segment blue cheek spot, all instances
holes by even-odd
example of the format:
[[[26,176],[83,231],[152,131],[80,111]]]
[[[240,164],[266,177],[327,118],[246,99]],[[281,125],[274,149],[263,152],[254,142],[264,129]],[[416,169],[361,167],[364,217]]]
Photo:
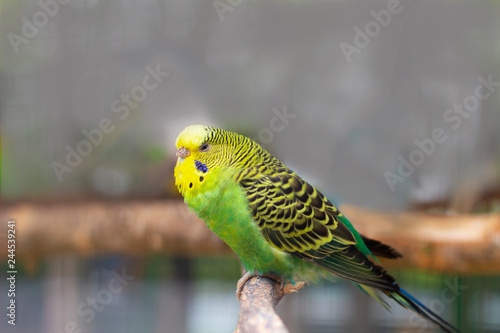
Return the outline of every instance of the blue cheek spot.
[[[199,171],[203,173],[204,173],[208,172],[208,168],[205,163],[203,163],[197,160],[195,160],[195,164],[197,171]]]

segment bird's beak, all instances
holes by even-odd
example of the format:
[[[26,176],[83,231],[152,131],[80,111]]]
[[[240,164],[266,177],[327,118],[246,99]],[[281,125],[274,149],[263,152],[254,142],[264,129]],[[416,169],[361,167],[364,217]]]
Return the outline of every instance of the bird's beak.
[[[177,158],[178,157],[185,158],[189,156],[190,156],[191,153],[190,150],[185,148],[181,146],[182,147],[179,147],[176,153]]]

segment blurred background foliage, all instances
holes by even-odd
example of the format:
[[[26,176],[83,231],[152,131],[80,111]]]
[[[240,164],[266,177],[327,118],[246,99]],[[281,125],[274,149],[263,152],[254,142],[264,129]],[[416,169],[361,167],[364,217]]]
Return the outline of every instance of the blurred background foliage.
[[[387,210],[424,209],[450,213],[493,212],[499,210],[500,158],[500,92],[495,91],[454,128],[444,119],[446,111],[475,93],[480,76],[500,82],[500,7],[498,1],[404,1],[385,27],[347,60],[340,43],[354,45],[358,28],[364,31],[375,13],[388,8],[390,1],[199,1],[117,0],[25,1],[1,0],[0,5],[0,62],[1,198],[3,202],[78,200],[82,199],[179,198],[173,186],[174,140],[185,125],[197,123],[216,125],[254,137],[281,160],[337,202]],[[83,332],[227,332],[235,328],[238,305],[233,293],[240,270],[236,258],[188,258],[163,255],[129,259],[122,256],[78,257],[61,254],[38,264],[19,275],[19,320],[16,332],[63,332],[67,321],[76,320]],[[343,281],[318,288],[310,287],[286,298],[278,309],[292,332],[421,332],[433,329],[409,323],[409,313],[396,309],[390,314]],[[442,309],[443,316],[458,323],[465,332],[500,332],[500,280],[495,276],[466,275],[458,278],[468,288]],[[108,283],[107,272],[124,268],[137,278],[87,323],[74,310]],[[431,138],[434,128],[442,128],[448,138],[392,190],[384,174],[397,172],[402,160],[419,148],[414,141]],[[424,301],[438,299],[454,276],[400,271],[395,273],[399,280]],[[72,167],[67,164],[68,154],[89,142],[83,131],[95,133],[106,117],[114,128],[89,148],[91,152]],[[153,71],[168,73],[154,89],[146,89],[143,81]],[[15,331],[2,319],[0,331]],[[276,116],[284,126],[272,131]],[[58,177],[57,162],[67,167]],[[134,92],[141,98],[126,102]],[[7,282],[0,281],[2,296]],[[285,121],[277,115],[294,115]]]

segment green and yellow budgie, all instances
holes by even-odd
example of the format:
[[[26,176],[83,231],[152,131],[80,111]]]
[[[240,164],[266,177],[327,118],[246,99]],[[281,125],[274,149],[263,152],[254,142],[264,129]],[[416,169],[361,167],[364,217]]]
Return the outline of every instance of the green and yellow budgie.
[[[384,295],[436,324],[447,332],[459,332],[456,328],[444,320],[399,286],[391,276],[379,265],[375,255],[396,259],[400,254],[389,246],[360,235],[345,216],[322,194],[262,148],[259,144],[244,136],[215,127],[192,125],[184,129],[179,135],[176,142],[178,160],[175,169],[176,185],[190,208],[237,254],[248,273],[261,275],[270,274],[282,276],[287,281],[315,281],[333,274],[352,281],[368,294],[385,304]]]

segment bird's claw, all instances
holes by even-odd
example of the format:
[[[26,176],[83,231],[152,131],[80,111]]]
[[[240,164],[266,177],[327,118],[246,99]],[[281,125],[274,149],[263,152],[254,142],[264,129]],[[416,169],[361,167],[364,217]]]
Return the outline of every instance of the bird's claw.
[[[243,277],[238,280],[237,287],[236,296],[239,302],[240,300],[242,291],[244,286],[247,281],[253,277],[258,276],[262,276],[270,279],[278,283],[279,283],[279,288],[282,289],[284,295],[285,294],[299,291],[304,286],[305,282],[298,282],[294,285],[290,283],[284,283],[284,279],[282,276],[274,274],[265,274],[261,275],[257,273],[246,272]]]
[[[285,284],[283,288],[283,292],[284,294],[297,292],[299,290],[305,285],[305,282],[297,282],[295,285],[290,283]]]

